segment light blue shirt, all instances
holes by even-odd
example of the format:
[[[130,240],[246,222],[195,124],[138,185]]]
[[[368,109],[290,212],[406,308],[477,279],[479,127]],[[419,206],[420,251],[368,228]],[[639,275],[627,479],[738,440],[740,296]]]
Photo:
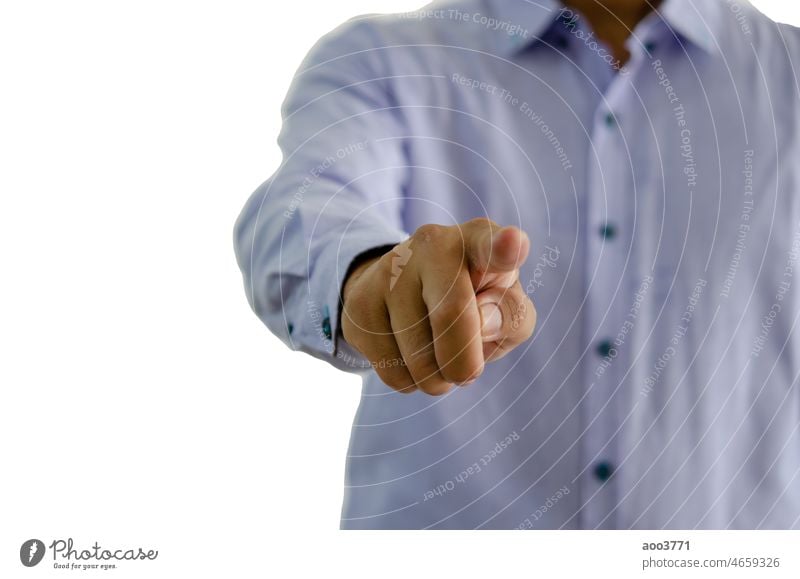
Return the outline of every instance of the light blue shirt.
[[[631,58],[622,69],[585,26],[550,0],[466,0],[431,5],[414,14],[364,17],[350,21],[320,40],[301,67],[284,104],[281,168],[251,196],[235,228],[236,247],[248,298],[259,317],[288,345],[365,376],[349,449],[342,528],[800,528],[800,344],[797,325],[800,312],[800,104],[797,75],[800,35],[795,28],[775,23],[742,2],[719,0],[667,0],[637,26],[628,42]],[[524,229],[531,238],[531,254],[520,279],[538,309],[538,324],[532,339],[487,369],[478,382],[440,397],[395,394],[339,335],[339,290],[350,262],[367,249],[398,243],[423,223],[456,224],[480,216]],[[326,385],[298,382],[298,399],[307,399]]]

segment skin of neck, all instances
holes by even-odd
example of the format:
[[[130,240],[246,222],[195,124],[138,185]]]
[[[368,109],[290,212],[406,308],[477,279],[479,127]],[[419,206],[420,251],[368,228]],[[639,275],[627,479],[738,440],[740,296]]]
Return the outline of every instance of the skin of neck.
[[[625,46],[625,42],[637,24],[660,4],[660,0],[563,0],[564,6],[580,14],[589,23],[597,38],[607,45],[617,60],[624,64],[631,57]]]

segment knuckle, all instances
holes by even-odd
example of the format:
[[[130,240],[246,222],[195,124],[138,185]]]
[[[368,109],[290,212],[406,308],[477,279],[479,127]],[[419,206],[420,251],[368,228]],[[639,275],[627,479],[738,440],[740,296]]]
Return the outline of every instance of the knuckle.
[[[378,375],[386,385],[395,390],[403,392],[410,392],[416,389],[416,387],[413,382],[405,371],[400,371],[392,369],[381,368],[376,365],[375,369]]]
[[[416,229],[413,235],[414,238],[422,240],[426,242],[435,242],[442,239],[446,234],[446,227],[438,224],[424,224]]]
[[[473,363],[456,363],[452,362],[447,364],[441,368],[441,372],[446,381],[458,384],[463,384],[479,377],[483,372],[484,368],[482,363],[475,362]]]
[[[436,267],[442,264],[442,258],[447,259],[460,258],[464,250],[463,234],[454,227],[445,226],[437,224],[427,224],[418,228],[413,235],[412,249],[418,249],[424,252],[430,258],[424,263]]]
[[[440,396],[449,392],[452,387],[451,384],[441,379],[430,378],[417,383],[417,387],[422,391],[431,396]]]

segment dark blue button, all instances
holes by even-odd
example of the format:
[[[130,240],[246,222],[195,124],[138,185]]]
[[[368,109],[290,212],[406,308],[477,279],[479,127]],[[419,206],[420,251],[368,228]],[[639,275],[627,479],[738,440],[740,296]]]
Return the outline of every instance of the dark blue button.
[[[288,323],[287,328],[289,336],[293,334],[294,327],[292,323]]]
[[[600,233],[603,238],[608,239],[613,239],[616,234],[616,227],[610,223],[606,223],[600,226]]]
[[[324,335],[327,340],[332,340],[332,330],[329,309],[326,304],[323,309],[323,313],[322,330]]]
[[[594,474],[597,479],[601,481],[607,481],[612,475],[614,470],[612,465],[608,461],[603,461],[596,464],[594,468]]]
[[[613,113],[610,112],[606,114],[605,118],[605,122],[607,126],[611,127],[615,125],[616,123],[616,119]]]
[[[613,344],[610,340],[603,340],[597,344],[597,349],[596,347],[597,354],[601,357],[607,357],[611,354],[614,349]]]
[[[559,36],[555,38],[554,42],[555,46],[561,49],[566,49],[569,45],[568,39],[564,37],[560,36]]]
[[[656,43],[651,41],[649,41],[645,43],[644,47],[648,54],[652,54],[656,48]]]

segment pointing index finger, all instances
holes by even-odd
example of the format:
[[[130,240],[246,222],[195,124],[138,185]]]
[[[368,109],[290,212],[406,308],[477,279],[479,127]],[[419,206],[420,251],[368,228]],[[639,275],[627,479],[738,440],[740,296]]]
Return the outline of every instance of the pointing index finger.
[[[527,259],[530,243],[527,234],[519,228],[513,226],[501,227],[485,219],[482,223],[475,223],[468,232],[467,249],[471,270],[489,273],[506,273],[516,270]]]

